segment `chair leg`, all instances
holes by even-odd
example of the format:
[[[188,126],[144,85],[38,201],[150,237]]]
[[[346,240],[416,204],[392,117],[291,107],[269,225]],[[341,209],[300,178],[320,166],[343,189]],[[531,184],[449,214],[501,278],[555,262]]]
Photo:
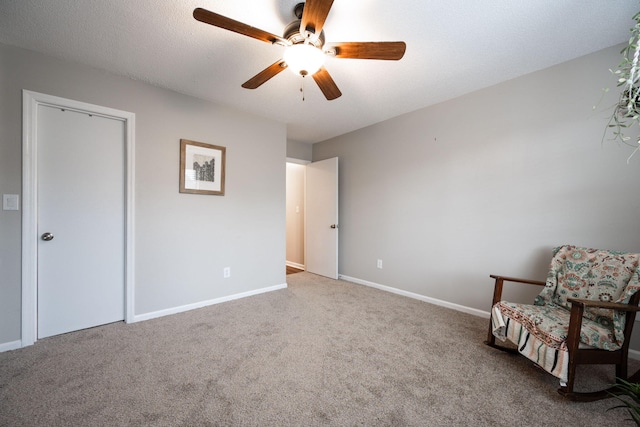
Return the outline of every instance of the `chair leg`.
[[[569,400],[587,402],[600,400],[610,398],[614,395],[619,394],[619,390],[615,386],[603,390],[591,392],[574,392],[575,368],[575,364],[570,361],[568,371],[568,379],[566,385],[562,386],[558,389],[558,393]],[[616,377],[626,379],[627,377],[627,370],[626,363],[616,364]],[[636,382],[640,381],[640,371],[639,371],[627,380],[631,382]]]
[[[620,363],[616,364],[616,378],[621,378],[619,379],[627,380],[628,373],[627,364],[625,361],[624,363]]]
[[[574,392],[575,366],[570,363],[567,384],[558,388],[558,393],[569,400],[585,402],[595,401],[612,397],[609,393],[611,389],[594,392]]]
[[[574,392],[573,390],[574,386],[575,376],[576,367],[574,362],[570,359],[568,367],[568,378],[565,386],[561,386],[558,390],[559,393],[567,398],[574,399]]]
[[[490,346],[495,347],[495,337],[493,334],[493,328],[491,314],[489,318],[489,324],[487,340],[484,343]]]
[[[487,339],[486,344],[492,347],[497,347],[495,343],[495,337],[493,334],[493,323],[492,325],[493,307],[501,300],[504,278],[500,277],[495,277],[494,292],[491,307],[489,313],[490,313],[489,320],[489,326]]]

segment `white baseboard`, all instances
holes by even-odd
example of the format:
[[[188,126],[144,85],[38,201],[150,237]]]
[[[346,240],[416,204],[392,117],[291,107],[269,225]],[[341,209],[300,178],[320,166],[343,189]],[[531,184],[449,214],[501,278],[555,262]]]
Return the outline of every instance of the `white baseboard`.
[[[287,284],[285,282],[284,284],[272,286],[242,293],[232,295],[185,305],[152,312],[138,315],[134,315],[133,323],[179,313],[212,305],[234,300],[273,291],[287,288]]]
[[[17,349],[22,347],[22,342],[21,340],[17,340],[15,341],[8,342],[2,343],[0,343],[0,352],[3,352],[12,350]]]
[[[371,287],[396,294],[423,301],[436,305],[441,306],[474,315],[488,319],[491,316],[489,312],[437,299],[418,294],[379,284],[343,275],[338,278],[351,282]]]
[[[219,298],[157,311],[139,315],[134,315],[133,323],[137,322],[179,313],[220,303],[273,291],[287,288],[287,283]],[[489,319],[489,312],[484,311],[437,299],[428,297],[418,294],[344,275],[340,275],[339,279],[362,285],[371,287],[396,294],[419,300],[485,318]],[[9,342],[0,343],[0,352],[3,352],[21,348],[22,344],[21,340],[17,340]],[[629,349],[629,357],[635,360],[640,360],[640,351]],[[294,265],[291,265],[296,268],[300,268]]]
[[[306,268],[304,264],[299,264],[294,262],[288,261],[286,261],[286,266],[292,267],[295,268],[302,270],[306,270]]]
[[[489,312],[468,307],[433,298],[387,286],[343,275],[338,276],[343,280],[371,287],[404,296],[452,309],[488,319],[491,316]],[[640,351],[631,349],[629,349],[629,358],[636,360],[640,360]]]

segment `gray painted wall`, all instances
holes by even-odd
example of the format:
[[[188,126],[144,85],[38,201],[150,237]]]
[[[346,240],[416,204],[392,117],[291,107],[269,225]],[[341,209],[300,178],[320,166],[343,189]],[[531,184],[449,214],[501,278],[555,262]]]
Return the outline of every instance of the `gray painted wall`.
[[[311,161],[313,153],[312,150],[312,144],[308,144],[292,140],[287,140],[287,158],[301,160]]]
[[[553,246],[567,244],[640,252],[640,192],[636,191],[640,178],[640,155],[625,163],[632,149],[609,142],[600,143],[614,97],[612,92],[601,102],[599,111],[594,111],[606,86],[614,89],[617,83],[608,70],[619,64],[620,45],[581,58],[313,145],[313,161],[339,156],[340,160],[340,274],[485,311],[489,310],[494,285],[488,274],[545,279]],[[521,291],[522,285],[506,293],[530,302],[537,291]],[[376,259],[383,259],[383,269],[376,269]]]
[[[286,129],[284,125],[108,73],[0,44],[0,193],[21,193],[21,155],[22,89],[34,91],[136,113],[136,153],[135,314],[139,315],[256,290],[285,283],[285,183]],[[20,268],[21,256],[21,212],[0,211],[0,345],[20,339],[21,298]],[[181,138],[227,146],[226,193],[225,197],[184,194],[178,193],[179,143]],[[223,279],[223,269],[231,266],[232,278]]]

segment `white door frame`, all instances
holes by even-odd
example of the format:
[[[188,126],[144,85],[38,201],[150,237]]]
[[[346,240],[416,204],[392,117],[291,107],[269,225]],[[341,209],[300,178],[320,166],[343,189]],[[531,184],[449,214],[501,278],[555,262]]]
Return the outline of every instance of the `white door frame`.
[[[37,340],[37,275],[38,271],[37,200],[37,140],[38,106],[42,105],[65,109],[123,121],[125,129],[125,225],[125,275],[124,279],[125,291],[125,321],[129,323],[134,321],[134,205],[135,149],[135,114],[127,112],[30,91],[23,89],[23,131],[22,144],[23,156],[22,189],[22,305],[21,347],[31,345]]]

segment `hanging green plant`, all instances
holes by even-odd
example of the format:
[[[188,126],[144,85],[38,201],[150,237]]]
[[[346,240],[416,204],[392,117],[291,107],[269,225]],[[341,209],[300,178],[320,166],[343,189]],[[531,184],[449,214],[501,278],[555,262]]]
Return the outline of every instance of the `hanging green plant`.
[[[632,17],[636,24],[630,29],[631,35],[628,45],[621,51],[622,56],[622,60],[615,71],[611,70],[617,79],[617,85],[620,89],[620,96],[617,104],[615,105],[613,114],[608,123],[607,129],[613,129],[613,139],[634,147],[634,150],[629,157],[629,159],[640,150],[640,133],[638,129],[630,130],[635,124],[637,128],[640,128],[640,18],[640,12]],[[634,141],[628,134],[635,131],[636,136]]]

